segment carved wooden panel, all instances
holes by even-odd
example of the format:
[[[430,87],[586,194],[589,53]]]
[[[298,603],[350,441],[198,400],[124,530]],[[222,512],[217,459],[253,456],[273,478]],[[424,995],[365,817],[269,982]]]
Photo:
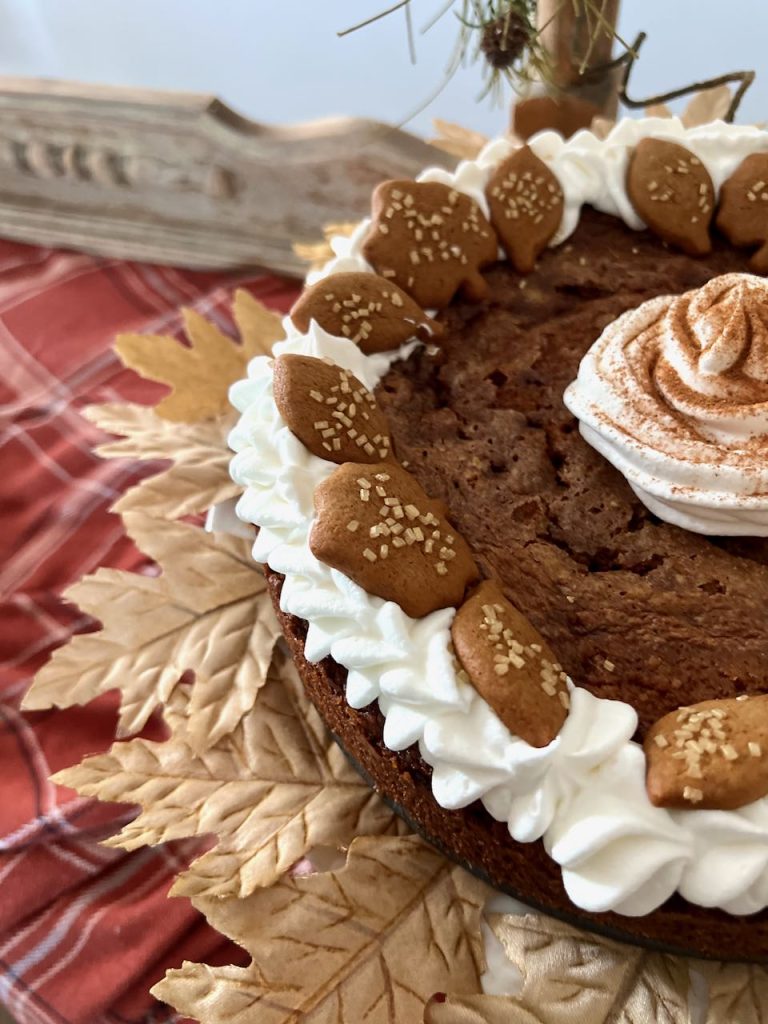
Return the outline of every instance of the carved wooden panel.
[[[336,118],[293,126],[266,126],[244,119],[214,97],[0,77],[0,235],[25,241],[74,248],[105,255],[205,268],[257,265],[288,273],[302,273],[302,265],[291,249],[295,241],[317,240],[325,223],[356,220],[368,211],[372,186],[386,177],[411,176],[428,164],[451,166],[456,159],[399,129],[364,119]]]

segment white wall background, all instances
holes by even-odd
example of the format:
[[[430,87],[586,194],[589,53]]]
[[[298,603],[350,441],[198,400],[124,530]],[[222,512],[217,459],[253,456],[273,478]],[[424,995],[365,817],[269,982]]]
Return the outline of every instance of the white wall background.
[[[364,115],[396,123],[408,118],[438,87],[457,32],[456,19],[450,14],[417,40],[417,64],[410,65],[402,11],[343,40],[335,32],[389,6],[392,0],[0,0],[0,74],[43,76],[214,93],[254,119],[276,122],[300,121],[332,114]],[[650,34],[632,84],[636,93],[672,88],[695,79],[745,67],[757,70],[758,78],[742,107],[739,121],[768,120],[768,1],[754,0],[623,0],[620,30],[629,40],[641,28]],[[481,70],[477,64],[461,70],[432,103],[407,122],[410,130],[429,135],[432,116],[440,116],[491,133],[505,127],[509,109],[475,101],[481,87]],[[411,0],[417,30],[438,10],[444,0]]]

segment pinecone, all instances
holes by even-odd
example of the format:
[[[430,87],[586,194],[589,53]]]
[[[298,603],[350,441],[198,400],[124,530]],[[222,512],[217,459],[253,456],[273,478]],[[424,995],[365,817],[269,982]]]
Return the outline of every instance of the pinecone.
[[[524,16],[514,10],[510,10],[483,26],[480,48],[488,64],[494,69],[503,70],[510,68],[522,54],[528,44],[531,34],[531,26]]]

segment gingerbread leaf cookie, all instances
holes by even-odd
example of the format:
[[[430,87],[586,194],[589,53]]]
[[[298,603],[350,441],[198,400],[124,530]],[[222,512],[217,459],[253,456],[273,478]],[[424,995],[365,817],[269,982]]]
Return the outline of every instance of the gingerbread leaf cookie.
[[[414,477],[397,465],[383,462],[375,465],[344,464],[314,490],[316,517],[310,536],[310,549],[318,560],[342,572],[369,593],[396,603],[411,617],[420,618],[438,609],[460,604],[467,586],[479,577],[468,545],[447,520],[442,503],[428,497]]]
[[[425,314],[412,298],[392,282],[371,273],[361,272],[344,272],[330,275],[305,290],[292,309],[290,315],[293,322],[299,330],[306,332],[312,320],[331,335],[347,338],[356,343],[364,353],[369,354],[395,349],[415,336],[425,339],[438,337],[443,331],[442,326]]]
[[[714,211],[715,192],[711,178],[701,162],[693,153],[676,143],[656,138],[647,138],[640,141],[630,156],[626,185],[629,198],[638,215],[657,236],[691,255],[704,255],[711,250],[709,227]]]
[[[323,359],[295,354],[285,354],[275,360],[273,382],[275,404],[290,430],[314,455],[340,464],[346,462],[376,463],[393,456],[388,424],[374,397],[351,372]]]
[[[538,158],[528,146],[523,146],[500,164],[489,180],[486,191],[493,226],[510,261],[519,273],[530,273],[533,269],[537,258],[555,234],[561,222],[564,202],[562,189],[556,177],[542,160]]]
[[[739,247],[759,246],[750,261],[750,268],[761,274],[768,274],[768,153],[756,153],[747,157],[724,183],[720,192],[720,201],[716,222],[718,228],[733,245]]]
[[[547,643],[524,616],[507,600],[496,581],[486,581],[477,588],[459,610],[451,628],[452,639],[459,662],[473,685],[512,733],[536,748],[546,746],[556,737],[566,718],[569,705],[569,693],[565,674]]]
[[[652,726],[644,741],[647,764],[646,784],[651,802],[657,806],[674,808],[737,809],[768,794],[768,694],[707,701],[681,708],[663,717]]]
[[[444,308],[460,289],[469,301],[478,301],[486,297],[489,289],[479,270],[496,260],[498,251],[496,235],[477,204],[471,198],[442,183],[395,180],[382,183],[373,194],[372,223],[363,245],[363,254],[379,275],[399,285],[423,308]]]

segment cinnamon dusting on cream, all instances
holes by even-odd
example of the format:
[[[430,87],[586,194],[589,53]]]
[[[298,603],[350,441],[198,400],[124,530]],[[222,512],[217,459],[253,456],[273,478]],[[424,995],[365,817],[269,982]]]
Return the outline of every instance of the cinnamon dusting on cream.
[[[565,392],[565,404],[580,419],[582,435],[624,474],[640,499],[660,518],[696,532],[724,535],[768,536],[768,282],[756,276],[736,273],[714,278],[700,289],[678,296],[653,299],[612,322],[583,359],[577,379]]]

